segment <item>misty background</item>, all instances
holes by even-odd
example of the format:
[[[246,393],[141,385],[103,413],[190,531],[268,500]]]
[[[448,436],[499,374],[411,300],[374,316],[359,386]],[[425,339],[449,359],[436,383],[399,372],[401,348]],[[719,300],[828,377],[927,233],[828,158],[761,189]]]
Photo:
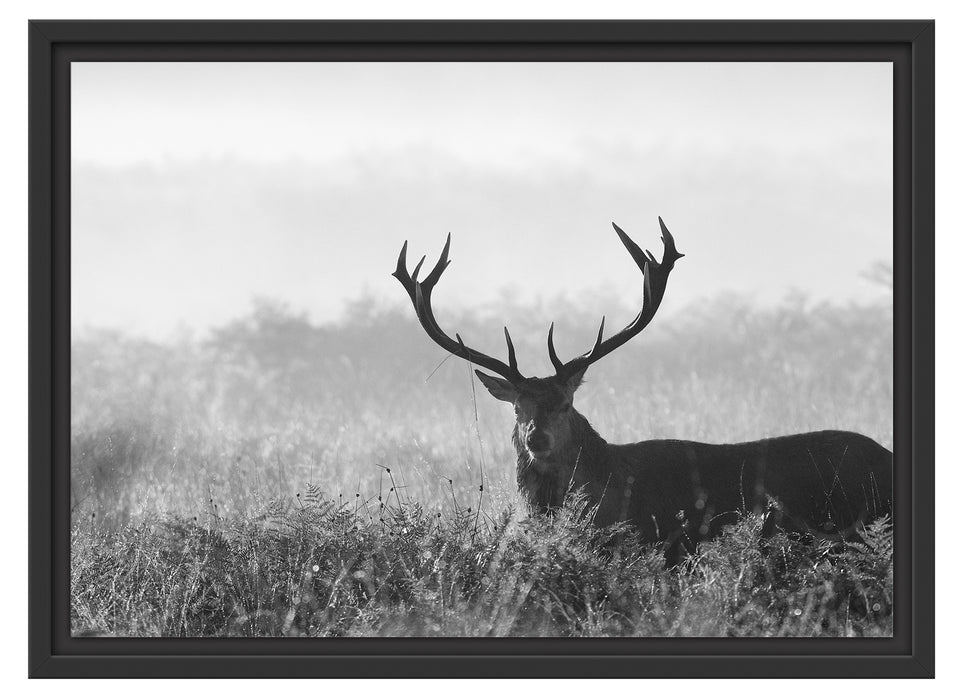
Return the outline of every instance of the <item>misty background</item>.
[[[657,216],[662,216],[687,256],[674,274],[663,317],[674,314],[692,301],[735,290],[762,304],[776,303],[792,290],[836,302],[873,300],[880,292],[859,274],[877,261],[892,262],[892,71],[887,64],[401,63],[232,64],[74,63],[72,70],[73,327],[111,326],[162,339],[181,326],[201,330],[246,312],[255,297],[285,300],[320,322],[340,318],[349,300],[362,296],[399,306],[406,299],[391,273],[402,241],[410,239],[411,257],[438,255],[447,231],[453,233],[453,261],[437,296],[437,313],[510,298],[581,297],[596,290],[633,298],[642,293],[642,280],[611,229],[614,220],[644,247],[659,251]]]
[[[331,494],[382,493],[386,465],[402,475],[398,488],[439,507],[458,492],[462,502],[484,483],[489,499],[514,502],[509,409],[476,389],[465,363],[446,357],[421,331],[401,285],[391,277],[402,242],[408,239],[411,265],[423,254],[431,266],[451,231],[453,260],[432,298],[438,321],[477,349],[503,357],[502,325],[509,324],[524,374],[548,373],[544,331],[555,320],[557,348],[564,360],[589,348],[601,315],[611,330],[629,322],[642,303],[642,277],[612,231],[613,220],[658,258],[662,250],[656,216],[662,216],[686,257],[677,263],[658,317],[644,333],[591,370],[576,405],[614,443],[662,436],[726,442],[827,427],[858,430],[892,446],[892,70],[889,64],[835,63],[388,63],[243,64],[72,63],[72,484],[75,513],[112,512],[119,518],[160,510],[244,510],[319,482]]]

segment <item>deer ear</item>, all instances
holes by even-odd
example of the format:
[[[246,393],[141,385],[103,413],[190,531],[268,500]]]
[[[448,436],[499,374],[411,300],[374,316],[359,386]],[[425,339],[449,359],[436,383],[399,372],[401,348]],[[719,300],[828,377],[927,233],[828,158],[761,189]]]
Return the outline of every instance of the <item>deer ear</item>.
[[[510,403],[514,403],[518,395],[518,392],[512,383],[505,379],[488,375],[478,370],[474,370],[477,376],[491,394],[496,399]]]
[[[567,381],[567,389],[571,395],[577,390],[582,383],[586,371],[589,367],[585,367],[581,370],[580,370],[571,376]]]

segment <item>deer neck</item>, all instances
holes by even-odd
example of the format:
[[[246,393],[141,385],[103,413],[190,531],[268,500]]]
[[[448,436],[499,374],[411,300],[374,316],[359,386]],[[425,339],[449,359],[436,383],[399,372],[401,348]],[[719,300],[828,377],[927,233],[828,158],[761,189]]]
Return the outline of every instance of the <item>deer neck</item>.
[[[572,409],[569,436],[565,443],[554,449],[547,459],[533,459],[525,448],[518,426],[514,426],[513,441],[517,454],[517,478],[519,489],[532,510],[543,512],[561,505],[568,490],[589,482],[606,461],[607,443],[592,427],[583,415]]]

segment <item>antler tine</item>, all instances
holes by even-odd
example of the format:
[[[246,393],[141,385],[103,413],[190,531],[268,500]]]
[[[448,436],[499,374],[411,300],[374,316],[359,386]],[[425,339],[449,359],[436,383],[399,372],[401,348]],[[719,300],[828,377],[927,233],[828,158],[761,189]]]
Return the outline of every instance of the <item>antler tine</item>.
[[[685,256],[685,254],[680,253],[676,250],[674,238],[666,226],[661,217],[657,217],[660,225],[662,234],[661,240],[664,242],[664,250],[663,265],[669,264],[671,268],[675,261]]]
[[[404,242],[399,255],[396,269],[393,274],[403,286],[410,297],[419,321],[429,337],[437,344],[448,352],[494,372],[514,382],[522,381],[524,378],[519,371],[516,363],[515,352],[507,331],[507,339],[510,358],[510,365],[466,346],[457,333],[455,340],[444,332],[435,319],[431,306],[431,293],[443,273],[450,263],[449,254],[451,237],[448,233],[447,239],[439,259],[433,269],[422,281],[417,279],[425,257],[416,266],[411,277],[407,267],[407,253],[408,243]]]
[[[415,287],[407,269],[407,257],[408,241],[405,240],[398,257],[396,269],[392,274],[403,286],[409,295],[415,307],[416,300]]]
[[[596,340],[590,354],[591,355],[600,347],[602,343],[605,323],[605,315],[601,318],[601,323],[598,332]]]
[[[415,284],[419,284],[418,277],[422,266],[426,258],[425,254],[417,264],[414,269],[411,278]]]
[[[620,227],[612,223],[614,229],[635,263],[643,271],[644,281],[644,293],[642,306],[638,315],[623,329],[606,340],[602,339],[605,317],[601,323],[599,333],[592,349],[586,353],[557,368],[557,375],[567,377],[587,367],[616,349],[641,332],[651,321],[662,302],[669,274],[677,260],[685,255],[676,251],[674,238],[660,217],[659,222],[661,228],[664,251],[662,261],[658,262],[649,250],[644,252]]]
[[[559,359],[554,346],[553,339],[554,323],[551,322],[548,333],[547,343],[548,345],[548,351],[550,360],[558,374],[562,372],[565,366],[563,362]]]
[[[650,262],[650,258],[646,254],[615,222],[611,222],[614,229],[625,247],[630,254],[634,261],[640,269],[644,269],[645,265]]]
[[[512,370],[518,373],[518,369],[516,356],[514,347],[507,327],[504,325],[504,332],[508,350],[508,359],[511,370]]]
[[[440,257],[430,274],[423,280],[423,284],[431,288],[435,285],[444,271],[452,261],[448,259],[451,241],[451,235],[449,232],[444,247]]]

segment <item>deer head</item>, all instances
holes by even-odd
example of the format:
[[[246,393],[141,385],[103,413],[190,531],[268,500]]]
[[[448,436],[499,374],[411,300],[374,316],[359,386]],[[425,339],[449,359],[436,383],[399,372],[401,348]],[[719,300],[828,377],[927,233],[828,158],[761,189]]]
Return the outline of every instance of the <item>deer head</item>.
[[[453,339],[438,326],[431,308],[431,295],[438,280],[449,264],[450,236],[448,236],[439,261],[422,281],[418,277],[425,258],[421,259],[410,275],[406,263],[407,241],[402,246],[394,275],[408,292],[420,322],[429,337],[446,351],[500,376],[492,376],[476,369],[477,376],[494,397],[512,404],[516,415],[515,438],[518,450],[525,450],[531,461],[544,462],[567,445],[577,413],[572,407],[573,396],[589,366],[638,335],[651,321],[662,301],[668,276],[675,263],[683,254],[677,252],[673,238],[660,217],[664,255],[659,263],[648,250],[644,252],[623,230],[613,223],[615,231],[644,276],[644,294],[642,308],[632,322],[616,334],[604,340],[605,316],[601,322],[596,340],[591,350],[564,363],[558,357],[553,344],[553,323],[549,329],[547,340],[548,353],[556,373],[548,378],[525,377],[519,372],[514,348],[508,329],[504,328],[508,357],[507,363],[468,347],[457,333]]]

